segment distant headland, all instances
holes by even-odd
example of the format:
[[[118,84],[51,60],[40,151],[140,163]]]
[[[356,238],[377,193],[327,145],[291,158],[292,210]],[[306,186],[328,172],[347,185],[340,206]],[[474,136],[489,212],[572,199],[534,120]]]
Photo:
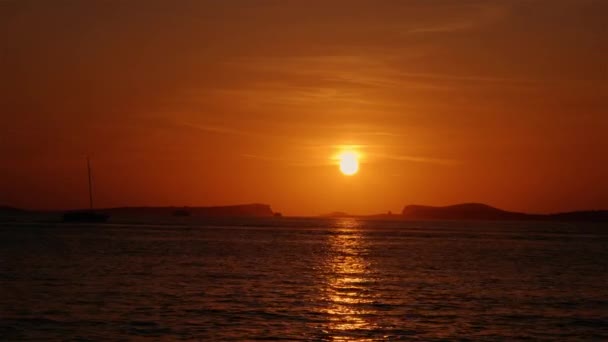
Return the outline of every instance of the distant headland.
[[[604,210],[577,211],[547,214],[534,214],[506,211],[485,204],[477,203],[466,203],[440,207],[417,205],[409,205],[404,208],[402,212],[403,217],[409,219],[459,220],[537,220],[560,221],[587,221],[604,222],[608,221],[608,211]]]
[[[326,218],[350,217],[371,219],[394,220],[445,220],[510,221],[561,221],[584,222],[608,222],[608,210],[599,210],[577,211],[546,214],[537,214],[507,211],[480,203],[465,203],[446,206],[409,205],[404,207],[401,213],[387,213],[372,215],[355,215],[342,212],[334,212],[319,216]],[[200,217],[205,218],[240,217],[244,218],[251,217],[282,217],[281,213],[273,211],[270,205],[254,203],[248,204],[221,206],[195,206],[191,207],[185,206],[152,206],[120,207],[100,209],[96,209],[97,212],[117,217]],[[9,218],[41,213],[45,213],[50,215],[63,213],[65,211],[38,211],[28,210],[7,206],[0,206],[0,217]]]
[[[341,212],[336,212],[321,216],[326,217],[356,217],[380,219],[411,220],[477,220],[506,221],[573,221],[596,222],[608,222],[608,210],[575,211],[549,214],[535,214],[507,211],[490,206],[486,204],[478,203],[465,203],[445,206],[406,205],[400,214],[391,214],[393,213],[370,215],[351,215]]]
[[[253,204],[231,205],[227,206],[189,207],[176,207],[172,206],[154,207],[122,207],[103,209],[98,209],[97,211],[113,215],[127,215],[150,216],[184,216],[217,217],[271,217],[275,215],[270,205],[255,203]]]
[[[127,207],[104,208],[96,209],[95,212],[120,217],[130,216],[147,217],[160,217],[181,216],[204,217],[276,217],[281,215],[277,212],[273,212],[270,205],[255,203],[253,204],[248,204],[221,206],[195,206],[191,207],[185,206],[181,207],[173,206],[149,206]],[[0,216],[16,216],[40,213],[52,214],[55,213],[59,214],[66,211],[40,211],[26,210],[8,206],[0,206]],[[72,210],[72,212],[79,212],[79,210]]]

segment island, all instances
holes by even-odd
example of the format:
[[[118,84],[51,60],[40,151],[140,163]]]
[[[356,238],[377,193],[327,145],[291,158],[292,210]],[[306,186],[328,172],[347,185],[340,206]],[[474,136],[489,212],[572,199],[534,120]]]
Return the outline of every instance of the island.
[[[558,221],[577,221],[600,222],[608,222],[608,211],[604,210],[577,211],[549,214],[533,214],[507,211],[490,206],[486,204],[478,203],[464,203],[454,205],[437,207],[439,206],[411,205],[405,206],[402,212],[402,218],[410,220],[517,220],[524,221],[535,220]]]
[[[215,218],[227,218],[231,217],[238,218],[262,217],[260,218],[273,217],[278,217],[282,214],[273,211],[270,205],[255,203],[253,204],[243,204],[237,205],[200,207],[196,206],[191,207],[185,206],[145,206],[102,208],[96,209],[94,212],[101,216],[110,218],[110,222],[115,218],[121,219],[144,218],[157,218],[159,219],[172,217],[186,219],[190,217]],[[0,221],[13,221],[17,219],[31,219],[51,222],[58,219],[63,222],[70,222],[65,220],[66,211],[60,210],[45,210],[47,211],[20,209],[8,206],[0,206]],[[90,211],[82,209],[74,209],[67,212],[70,215],[80,216],[77,215],[87,215]],[[89,220],[85,219],[79,219],[74,221],[83,222],[98,222],[94,220]]]
[[[122,216],[155,216],[208,217],[272,217],[276,214],[272,210],[270,205],[255,203],[253,204],[247,204],[223,206],[193,207],[177,207],[173,206],[151,207],[123,207],[100,209],[98,211],[108,214]]]

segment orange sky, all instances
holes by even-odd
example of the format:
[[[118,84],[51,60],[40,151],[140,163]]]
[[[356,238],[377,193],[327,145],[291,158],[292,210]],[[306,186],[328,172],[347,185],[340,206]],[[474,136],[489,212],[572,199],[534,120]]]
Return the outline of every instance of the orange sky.
[[[214,205],[261,202],[292,216],[338,211],[357,213],[396,211],[411,203],[438,205],[475,201],[513,210],[544,212],[581,209],[608,209],[608,25],[608,0],[502,1],[358,1],[237,1],[48,1],[0,0],[0,203],[31,208],[66,208],[87,206],[85,155],[92,156],[97,206],[152,205]],[[348,144],[364,155],[359,174],[345,178],[330,158]]]

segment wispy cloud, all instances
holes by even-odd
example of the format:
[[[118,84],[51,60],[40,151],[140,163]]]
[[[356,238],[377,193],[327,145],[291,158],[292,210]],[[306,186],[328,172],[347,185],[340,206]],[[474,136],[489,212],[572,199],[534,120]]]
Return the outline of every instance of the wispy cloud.
[[[432,33],[451,32],[469,29],[476,26],[473,22],[462,22],[460,23],[454,23],[432,26],[424,26],[410,29],[410,30],[406,31],[411,34],[420,33]]]
[[[418,24],[406,31],[409,34],[446,33],[450,33],[475,29],[483,27],[507,16],[510,10],[508,1],[502,2],[483,2],[475,4],[469,4],[459,5],[455,3],[450,6],[446,7],[448,13],[446,13],[442,16],[435,17],[433,21],[423,24]]]
[[[281,157],[275,156],[269,156],[257,154],[247,153],[240,155],[247,159],[252,159],[265,162],[274,163],[278,163],[290,166],[299,167],[315,167],[326,166],[335,164],[334,162],[321,158],[316,158],[306,159],[302,158],[298,159]]]
[[[208,124],[199,124],[188,122],[182,121],[174,122],[176,125],[191,128],[202,131],[210,133],[220,134],[227,135],[248,136],[255,137],[256,135],[251,133],[224,126]]]
[[[461,162],[456,160],[448,159],[436,158],[420,156],[404,155],[376,155],[377,158],[381,159],[399,161],[419,163],[425,163],[447,165],[452,165],[461,164]]]

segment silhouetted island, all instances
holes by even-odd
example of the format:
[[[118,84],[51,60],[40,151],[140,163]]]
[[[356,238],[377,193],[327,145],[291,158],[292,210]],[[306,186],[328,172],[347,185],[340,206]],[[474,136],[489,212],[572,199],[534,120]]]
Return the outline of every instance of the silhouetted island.
[[[339,211],[329,213],[320,215],[322,217],[338,218],[341,217],[350,217],[355,216],[345,212]]]
[[[538,220],[561,221],[578,221],[601,222],[608,222],[608,211],[604,210],[588,211],[578,211],[550,214],[532,214],[506,211],[485,204],[477,203],[466,203],[441,207],[418,205],[409,205],[404,208],[402,212],[403,219],[424,220]]]
[[[401,214],[388,212],[374,215],[355,215],[344,212],[333,212],[319,217],[334,218],[347,217],[380,220],[490,220],[497,221],[501,220],[538,221],[603,222],[608,222],[608,210],[600,210],[578,211],[549,214],[534,214],[506,211],[482,203],[466,203],[457,205],[443,206],[408,205],[403,210]],[[281,213],[272,211],[270,205],[262,204],[244,204],[240,205],[204,207],[178,207],[174,206],[158,207],[122,207],[99,209],[95,211],[100,215],[109,215],[121,217],[211,217],[282,217]],[[43,215],[50,219],[59,212],[55,211],[38,211],[28,210],[7,206],[0,206],[0,221],[10,221],[20,217],[31,217]],[[77,213],[85,211],[69,211],[68,213]]]
[[[171,206],[167,207],[123,207],[100,209],[97,211],[113,215],[128,216],[187,216],[210,217],[273,217],[274,213],[269,205],[263,204],[244,204],[242,205],[221,206],[201,207],[175,207]]]
[[[155,207],[151,206],[141,207],[126,207],[104,208],[97,209],[93,212],[87,209],[79,209],[66,211],[56,210],[42,210],[44,211],[22,209],[9,206],[0,206],[0,221],[5,222],[19,220],[29,220],[33,219],[45,222],[54,222],[58,219],[63,222],[77,222],[96,223],[110,221],[114,218],[119,220],[145,218],[160,219],[174,217],[180,217],[219,218],[282,217],[281,213],[272,211],[269,204],[249,204],[222,206],[196,207],[171,206]]]

